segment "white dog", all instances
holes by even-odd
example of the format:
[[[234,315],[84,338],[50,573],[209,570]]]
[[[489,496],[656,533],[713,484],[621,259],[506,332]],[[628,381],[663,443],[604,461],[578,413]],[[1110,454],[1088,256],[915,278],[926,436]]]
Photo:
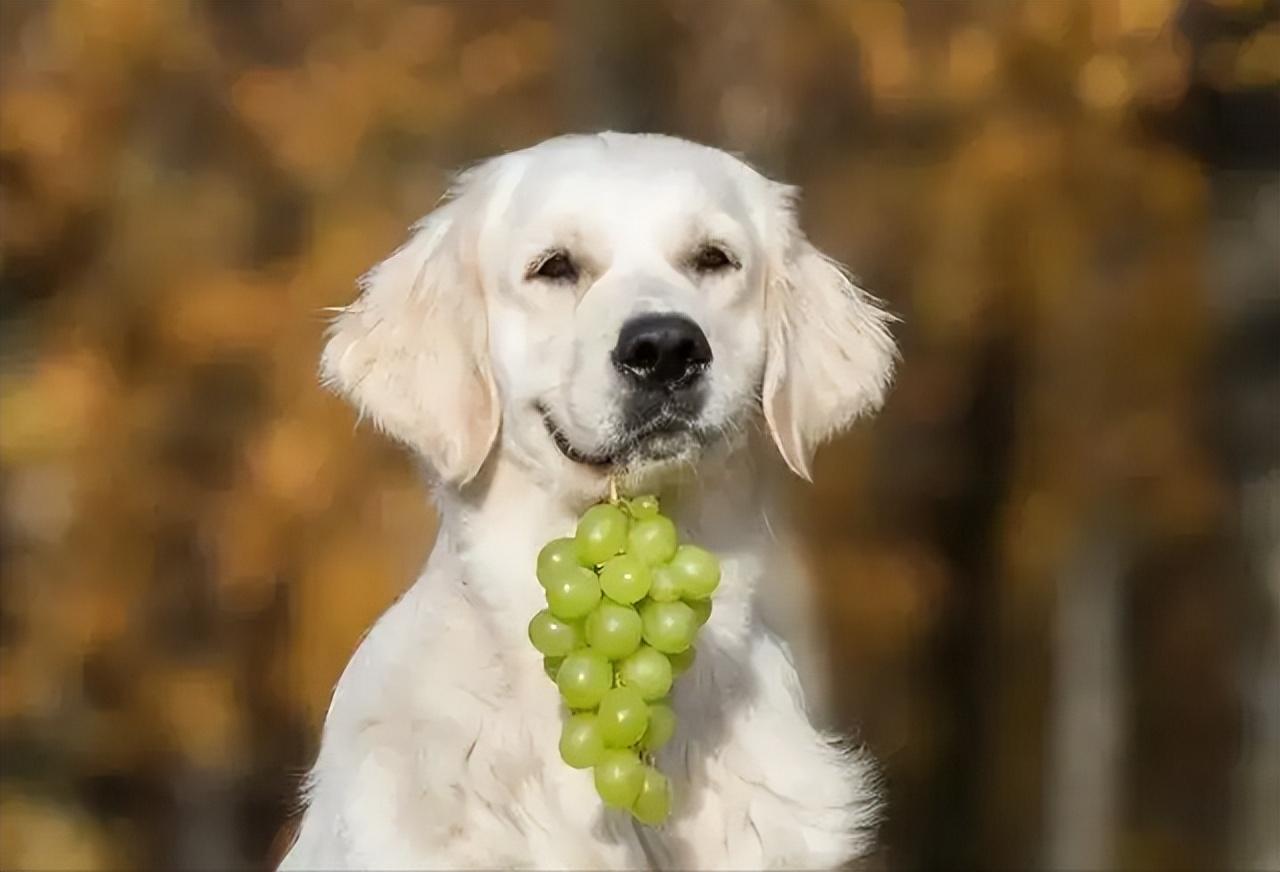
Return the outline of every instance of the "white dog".
[[[305,796],[308,804],[284,869],[591,868],[830,868],[866,850],[877,804],[866,761],[811,725],[789,650],[772,628],[770,603],[802,602],[804,584],[779,522],[777,458],[806,479],[815,447],[881,402],[895,357],[884,314],[796,228],[792,191],[720,151],[660,135],[565,136],[487,162],[461,175],[445,203],[415,226],[408,242],[363,279],[359,300],[338,317],[322,361],[323,376],[381,428],[421,453],[441,514],[437,544],[420,578],[368,633],[337,685]],[[611,475],[629,493],[657,492],[685,538],[717,552],[725,568],[713,616],[699,636],[697,661],[673,692],[678,734],[657,756],[677,798],[670,821],[656,830],[636,825],[625,812],[603,811],[588,772],[567,768],[556,754],[563,711],[524,628],[544,603],[533,569],[540,545],[572,531],[577,514],[606,494]]]

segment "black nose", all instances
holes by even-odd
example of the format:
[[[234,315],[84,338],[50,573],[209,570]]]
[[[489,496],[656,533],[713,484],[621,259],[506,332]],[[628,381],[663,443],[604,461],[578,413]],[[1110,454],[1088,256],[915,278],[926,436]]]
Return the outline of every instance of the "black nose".
[[[684,316],[672,314],[651,314],[633,318],[623,325],[612,355],[614,366],[627,377],[644,386],[671,389],[685,387],[695,382],[712,361],[712,351],[704,333],[696,323]]]

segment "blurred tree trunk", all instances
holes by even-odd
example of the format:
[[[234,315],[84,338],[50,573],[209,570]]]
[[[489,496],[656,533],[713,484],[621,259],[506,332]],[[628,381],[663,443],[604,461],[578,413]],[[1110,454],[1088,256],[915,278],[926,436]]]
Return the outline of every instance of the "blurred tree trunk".
[[[1209,55],[1223,43],[1274,30],[1280,3],[1272,0],[1249,4],[1220,4],[1190,0],[1180,9],[1177,25],[1191,47],[1192,83],[1180,109],[1182,137],[1207,165],[1210,191],[1208,222],[1209,260],[1204,283],[1218,331],[1216,362],[1208,389],[1212,402],[1212,430],[1223,475],[1235,499],[1231,518],[1245,562],[1235,674],[1243,712],[1238,762],[1233,773],[1230,860],[1238,869],[1280,869],[1280,351],[1280,259],[1276,248],[1280,230],[1280,85],[1275,79],[1221,80],[1207,74]]]
[[[1274,244],[1280,236],[1280,179],[1274,171],[1219,170],[1210,178],[1213,191],[1210,219],[1211,257],[1206,286],[1216,292],[1212,302],[1223,325],[1215,392],[1220,407],[1217,421],[1223,464],[1236,486],[1235,522],[1239,527],[1250,586],[1237,658],[1244,727],[1235,787],[1232,859],[1242,869],[1280,869],[1280,352],[1280,269]]]
[[[590,0],[562,0],[558,7],[560,27],[566,35],[560,68],[562,103],[569,110],[569,128],[579,132],[596,132],[605,128],[633,132],[659,131],[671,115],[675,86],[673,65],[659,61],[668,57],[678,32],[663,4],[629,1],[605,7]]]
[[[1110,868],[1115,864],[1115,841],[1122,777],[1123,655],[1123,584],[1127,562],[1124,551],[1125,531],[1113,523],[1097,524],[1059,576],[1054,620],[1052,701],[1050,719],[1046,806],[1048,819],[1046,838],[1046,867],[1057,870],[1088,870]]]

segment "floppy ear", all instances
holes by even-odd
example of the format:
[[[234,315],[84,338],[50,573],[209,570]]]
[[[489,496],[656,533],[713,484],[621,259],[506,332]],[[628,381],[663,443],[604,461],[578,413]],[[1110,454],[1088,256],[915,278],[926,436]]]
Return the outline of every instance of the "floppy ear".
[[[325,383],[349,399],[382,430],[419,451],[440,482],[463,485],[479,472],[496,438],[500,420],[500,404],[489,361],[486,316],[474,262],[474,245],[463,246],[466,228],[460,221],[459,201],[452,201],[413,226],[409,241],[359,280],[360,297],[334,320],[320,369]]]
[[[816,249],[797,228],[790,204],[790,189],[781,190],[781,235],[784,243],[773,262],[766,292],[766,314],[769,326],[762,401],[769,430],[784,460],[796,474],[810,481],[812,457],[818,446],[850,425],[861,414],[878,409],[891,377],[896,350],[886,325],[893,319],[851,281],[843,269]]]

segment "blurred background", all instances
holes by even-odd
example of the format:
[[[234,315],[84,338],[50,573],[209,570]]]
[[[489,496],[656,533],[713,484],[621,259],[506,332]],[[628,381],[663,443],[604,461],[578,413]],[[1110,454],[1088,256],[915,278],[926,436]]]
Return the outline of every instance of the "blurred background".
[[[798,486],[836,679],[835,715],[882,763],[888,811],[871,869],[1278,869],[1280,858],[1280,6],[1272,0],[861,0],[857,2],[387,2],[383,0],[0,0],[0,866],[13,869],[262,868],[268,861],[314,749],[330,689],[362,632],[415,575],[430,546],[434,516],[408,458],[315,384],[326,307],[350,301],[355,277],[395,247],[461,164],[563,132],[607,128],[666,131],[740,152],[771,175],[802,185],[804,225],[898,314],[903,366],[884,413],[822,454],[815,487]]]

